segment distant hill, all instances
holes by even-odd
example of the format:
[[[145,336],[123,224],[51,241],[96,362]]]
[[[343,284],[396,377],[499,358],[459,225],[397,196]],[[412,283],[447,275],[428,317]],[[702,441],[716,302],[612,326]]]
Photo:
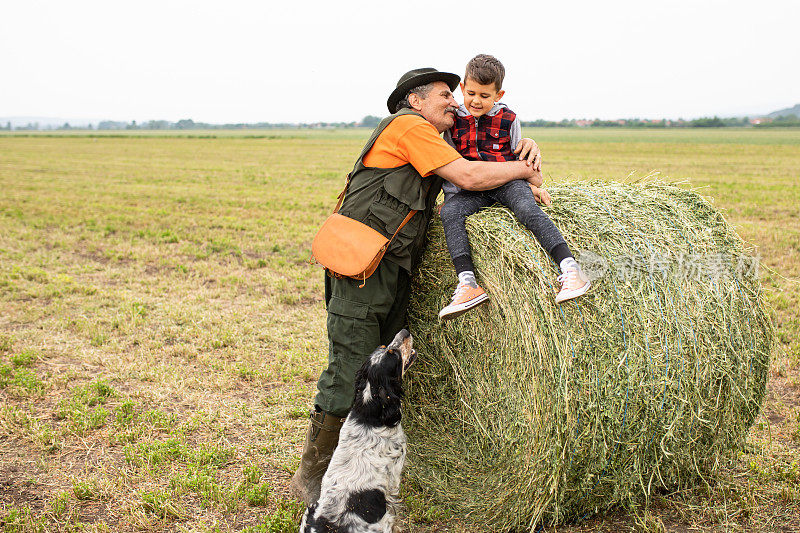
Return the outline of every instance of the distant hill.
[[[796,104],[796,105],[790,108],[783,109],[770,113],[765,117],[772,118],[776,118],[786,116],[793,116],[800,117],[800,104]]]

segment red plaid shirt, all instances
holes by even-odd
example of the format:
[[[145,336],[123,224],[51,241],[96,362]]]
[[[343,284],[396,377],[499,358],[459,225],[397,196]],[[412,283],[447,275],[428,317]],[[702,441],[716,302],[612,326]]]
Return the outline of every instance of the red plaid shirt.
[[[517,114],[505,107],[501,107],[495,115],[483,115],[476,120],[470,113],[464,117],[456,115],[455,123],[450,132],[455,148],[465,159],[481,161],[512,161],[517,160],[517,156],[512,153],[511,142],[511,128]]]

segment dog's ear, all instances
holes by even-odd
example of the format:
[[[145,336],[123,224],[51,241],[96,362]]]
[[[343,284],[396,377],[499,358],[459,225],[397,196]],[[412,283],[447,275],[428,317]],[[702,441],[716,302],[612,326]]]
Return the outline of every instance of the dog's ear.
[[[398,424],[401,420],[401,400],[403,395],[401,378],[402,374],[402,357],[399,350],[393,349],[387,350],[387,356],[383,360],[383,370],[379,373],[378,394],[378,398],[381,403],[382,410],[380,418],[383,425],[392,426]]]
[[[360,420],[372,426],[393,426],[400,422],[400,405],[402,397],[402,356],[398,349],[392,348],[378,348],[359,370],[356,375],[355,391],[353,411]]]
[[[395,348],[388,348],[384,360],[387,365],[389,372],[387,373],[394,375],[401,375],[402,365],[402,354],[399,349]]]
[[[379,398],[382,407],[380,415],[380,418],[382,425],[389,426],[396,426],[401,420],[401,396],[392,390],[391,387],[381,387],[379,390]]]

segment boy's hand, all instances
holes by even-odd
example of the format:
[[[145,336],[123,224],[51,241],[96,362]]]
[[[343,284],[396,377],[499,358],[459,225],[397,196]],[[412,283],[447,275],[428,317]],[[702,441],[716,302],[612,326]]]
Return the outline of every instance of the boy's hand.
[[[551,205],[552,200],[550,195],[545,189],[537,187],[529,183],[534,197],[537,202],[546,206]]]
[[[519,160],[525,160],[527,165],[529,166],[533,165],[534,170],[541,171],[541,152],[538,146],[533,139],[527,138],[522,138],[515,149],[513,153],[517,155]]]

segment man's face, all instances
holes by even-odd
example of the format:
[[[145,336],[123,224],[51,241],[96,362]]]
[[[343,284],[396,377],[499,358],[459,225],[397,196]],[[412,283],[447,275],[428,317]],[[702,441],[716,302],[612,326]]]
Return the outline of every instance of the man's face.
[[[504,91],[498,91],[493,83],[484,85],[480,84],[474,80],[468,78],[460,85],[464,100],[464,105],[471,115],[476,118],[480,117],[490,111],[494,104],[502,98]]]
[[[441,133],[449,129],[454,125],[455,119],[455,113],[458,108],[458,105],[453,96],[446,83],[440,81],[433,83],[433,87],[426,98],[416,98],[414,102],[411,102],[413,107]]]

